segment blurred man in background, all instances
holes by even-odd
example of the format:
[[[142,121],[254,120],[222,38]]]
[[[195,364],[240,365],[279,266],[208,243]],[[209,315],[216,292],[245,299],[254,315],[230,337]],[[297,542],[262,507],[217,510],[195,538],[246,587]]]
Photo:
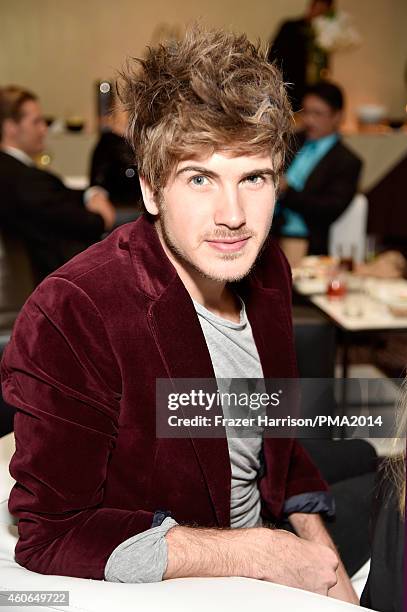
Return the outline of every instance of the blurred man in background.
[[[321,82],[308,89],[303,101],[303,129],[295,138],[292,149],[294,156],[280,184],[279,210],[275,230],[281,236],[283,249],[293,266],[292,257],[297,258],[290,251],[290,242],[295,241],[296,245],[303,244],[302,254],[326,254],[328,250],[328,237],[330,225],[344,212],[356,193],[362,162],[354,153],[343,144],[339,131],[343,115],[344,99],[341,89],[333,83]]]
[[[301,108],[301,103],[308,84],[307,77],[307,69],[314,42],[314,35],[312,25],[313,19],[328,14],[333,8],[334,0],[311,0],[304,16],[293,20],[288,20],[283,23],[271,44],[268,56],[269,61],[275,61],[282,72],[284,80],[288,84],[288,92],[294,112]]]
[[[84,192],[67,188],[57,176],[36,166],[35,159],[44,149],[44,142],[47,128],[37,96],[33,93],[16,86],[9,86],[0,90],[0,228],[22,239],[28,251],[37,282],[64,263],[74,255],[101,238],[102,234],[113,227],[115,220],[115,212],[104,191],[97,188],[93,188]]]

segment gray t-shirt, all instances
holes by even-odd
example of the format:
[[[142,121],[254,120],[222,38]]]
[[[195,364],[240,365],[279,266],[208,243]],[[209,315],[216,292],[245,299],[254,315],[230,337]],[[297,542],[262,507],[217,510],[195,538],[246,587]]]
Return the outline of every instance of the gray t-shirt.
[[[220,392],[228,392],[233,389],[234,379],[263,379],[263,374],[259,357],[245,309],[244,303],[241,299],[240,323],[235,323],[217,316],[198,303],[194,301],[195,306],[210,355]],[[114,582],[154,582],[162,580],[167,564],[167,549],[165,535],[170,528],[177,524],[175,520],[167,517],[159,527],[155,527],[134,536],[119,545],[110,555],[105,568],[105,579]],[[230,515],[232,528],[252,527],[261,525],[260,510],[260,496],[257,484],[257,475],[260,465],[259,458],[262,440],[261,430],[251,438],[231,437],[230,432],[226,429],[227,440],[231,465],[231,488]],[[223,405],[224,415],[228,416],[228,408]]]
[[[217,316],[198,303],[194,301],[194,305],[205,337],[217,381],[218,390],[222,393],[229,393],[235,391],[241,393],[249,391],[247,379],[263,379],[263,374],[257,349],[253,339],[251,327],[246,314],[244,303],[241,299],[240,323],[235,323]],[[257,476],[260,465],[259,457],[261,448],[262,438],[260,431],[253,437],[234,437],[227,427],[226,432],[232,471],[231,486],[231,511],[230,515],[232,528],[253,527],[261,524],[260,513],[260,496],[257,484]],[[233,406],[222,405],[224,417],[232,416]],[[234,386],[235,379],[240,380]]]

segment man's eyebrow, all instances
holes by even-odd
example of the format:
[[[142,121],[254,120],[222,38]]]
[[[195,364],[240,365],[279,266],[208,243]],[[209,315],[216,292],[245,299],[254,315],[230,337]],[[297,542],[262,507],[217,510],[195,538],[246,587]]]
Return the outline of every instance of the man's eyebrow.
[[[276,171],[269,167],[264,167],[266,168],[260,168],[254,169],[248,172],[243,174],[241,178],[257,175],[270,175],[273,179],[274,182],[279,174]]]
[[[215,172],[204,167],[198,166],[185,166],[176,172],[176,176],[178,176],[182,173],[187,172],[197,172],[203,175],[207,175],[213,178],[219,178],[219,175]],[[263,168],[256,168],[251,170],[244,173],[240,176],[240,180],[247,177],[257,175],[270,175],[273,179],[274,183],[276,181],[278,174],[276,171],[269,167]]]
[[[218,174],[204,167],[196,166],[185,166],[176,172],[176,176],[180,175],[181,173],[188,172],[197,172],[201,174],[210,176],[214,178],[218,178],[219,176]]]

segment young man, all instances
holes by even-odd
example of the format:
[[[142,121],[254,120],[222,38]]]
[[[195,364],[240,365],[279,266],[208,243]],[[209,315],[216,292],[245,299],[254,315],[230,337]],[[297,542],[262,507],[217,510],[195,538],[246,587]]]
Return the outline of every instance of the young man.
[[[10,496],[10,509],[19,519],[19,541],[16,548],[16,560],[33,571],[128,582],[151,581],[186,576],[246,576],[285,584],[356,602],[357,598],[318,513],[331,511],[325,484],[303,449],[293,439],[252,439],[156,438],[155,379],[170,378],[176,387],[178,378],[294,377],[296,373],[290,314],[290,270],[278,247],[267,239],[272,219],[277,178],[283,164],[285,144],[290,130],[290,110],[280,76],[245,36],[192,28],[181,42],[152,49],[125,78],[122,95],[130,115],[129,136],[135,148],[146,212],[139,221],[121,228],[45,280],[24,307],[3,361],[3,390],[6,400],[19,408],[15,421],[17,451],[9,467],[17,483]],[[266,521],[276,521],[288,516],[299,537],[284,530],[267,528]]]
[[[114,224],[115,212],[104,191],[97,188],[84,192],[67,188],[57,176],[37,167],[34,160],[44,149],[44,143],[47,129],[39,102],[35,94],[17,86],[9,86],[0,89],[0,222],[3,229],[22,239],[26,245],[32,262],[37,280],[41,279],[64,263],[72,256],[99,239],[105,230],[110,230]]]
[[[329,230],[331,224],[344,212],[356,193],[362,164],[360,159],[341,141],[340,126],[343,118],[344,98],[341,89],[334,83],[323,81],[308,89],[303,101],[303,131],[296,137],[293,148],[293,159],[282,180],[279,200],[282,216],[279,233],[284,238],[296,238],[308,241],[308,254],[327,254]]]

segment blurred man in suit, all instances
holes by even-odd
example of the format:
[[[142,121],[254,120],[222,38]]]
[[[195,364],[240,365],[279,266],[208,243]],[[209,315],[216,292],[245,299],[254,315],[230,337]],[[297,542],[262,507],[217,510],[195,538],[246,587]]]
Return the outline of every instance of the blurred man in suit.
[[[268,57],[269,61],[276,61],[283,74],[284,82],[289,83],[288,92],[294,111],[300,110],[307,83],[307,67],[313,43],[314,35],[312,27],[312,20],[320,16],[326,15],[333,8],[334,0],[311,0],[305,15],[297,19],[284,21],[270,46]]]
[[[115,220],[115,212],[104,191],[97,188],[84,191],[68,189],[56,175],[38,168],[35,163],[35,157],[44,150],[44,141],[46,134],[46,126],[39,102],[36,95],[17,86],[9,86],[0,90],[0,225],[2,229],[21,238],[27,247],[37,281],[42,278],[64,263],[74,255],[99,239],[104,232],[111,229]]]
[[[294,156],[280,184],[279,208],[274,231],[284,239],[299,239],[308,244],[308,254],[327,254],[329,226],[346,210],[356,192],[362,164],[360,159],[342,143],[339,131],[343,115],[344,99],[341,89],[331,82],[321,82],[308,89],[303,101],[303,130],[295,137],[292,149]]]

